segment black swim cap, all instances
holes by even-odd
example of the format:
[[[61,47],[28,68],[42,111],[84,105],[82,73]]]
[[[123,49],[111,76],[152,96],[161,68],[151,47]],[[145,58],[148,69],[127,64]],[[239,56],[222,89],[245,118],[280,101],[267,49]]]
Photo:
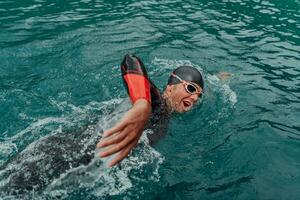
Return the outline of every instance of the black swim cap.
[[[173,71],[173,74],[175,74],[185,81],[189,81],[195,83],[201,87],[203,90],[204,82],[201,73],[195,68],[191,66],[181,66],[179,67]],[[168,81],[168,85],[172,85],[180,83],[180,80],[174,77],[175,76],[170,76]]]

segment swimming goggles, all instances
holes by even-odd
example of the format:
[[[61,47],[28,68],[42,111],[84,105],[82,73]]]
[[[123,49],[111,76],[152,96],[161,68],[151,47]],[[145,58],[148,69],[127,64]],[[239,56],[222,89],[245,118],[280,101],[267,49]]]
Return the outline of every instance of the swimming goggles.
[[[198,94],[199,98],[200,96],[201,98],[202,92],[200,92],[200,87],[195,83],[186,81],[182,79],[178,76],[175,74],[173,73],[170,75],[176,78],[184,85],[185,89],[188,93],[193,95],[194,94]]]

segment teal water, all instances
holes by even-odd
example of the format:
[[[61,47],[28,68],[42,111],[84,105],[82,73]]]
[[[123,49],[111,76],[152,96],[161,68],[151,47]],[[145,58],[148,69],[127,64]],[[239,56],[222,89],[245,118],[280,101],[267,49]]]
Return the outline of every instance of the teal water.
[[[28,199],[97,199],[299,199],[300,193],[300,60],[300,0],[272,0],[154,1],[106,1],[102,0],[60,1],[29,0],[23,1],[0,1],[0,167],[24,151],[30,151],[35,143],[50,134],[63,134],[65,130],[76,129],[99,121],[103,123],[112,120],[109,114],[114,110],[120,111],[118,106],[126,96],[118,66],[125,53],[135,53],[142,58],[153,81],[163,90],[170,72],[181,64],[192,64],[205,74],[205,94],[201,105],[190,112],[182,115],[175,115],[171,122],[167,137],[153,148],[143,142],[121,166],[110,170],[102,166],[93,165],[71,170],[52,180],[50,185],[42,191],[25,194]],[[230,80],[222,81],[214,74],[224,70],[232,74]],[[20,197],[1,195],[2,199],[15,199]],[[78,176],[83,171],[86,175]]]

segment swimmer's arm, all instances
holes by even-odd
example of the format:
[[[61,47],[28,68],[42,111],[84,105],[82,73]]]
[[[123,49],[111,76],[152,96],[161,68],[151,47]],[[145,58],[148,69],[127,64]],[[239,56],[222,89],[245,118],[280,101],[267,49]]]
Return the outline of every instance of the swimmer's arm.
[[[138,142],[139,139],[150,116],[151,111],[151,107],[148,101],[142,98],[135,101],[132,108],[127,112],[120,122],[110,129],[104,132],[102,140],[97,144],[97,148],[109,147],[98,155],[101,157],[106,157],[116,153],[118,153],[117,155],[109,164],[110,167],[114,166],[128,156],[128,155]]]
[[[150,82],[147,73],[146,69],[143,64],[139,57],[135,56],[136,55],[126,54],[121,64],[121,71],[124,84],[129,96],[132,103],[134,105],[135,101],[142,98],[146,100],[151,104]]]
[[[122,77],[133,106],[125,115],[121,121],[111,129],[104,132],[102,140],[97,144],[97,148],[109,147],[101,153],[100,152],[100,157],[106,157],[111,155],[117,152],[117,156],[109,164],[109,166],[113,166],[125,158],[131,151],[135,146],[140,138],[143,131],[150,116],[151,110],[151,105],[150,82],[148,78],[147,72],[142,62],[138,57],[133,55],[127,54],[122,61],[121,66]]]

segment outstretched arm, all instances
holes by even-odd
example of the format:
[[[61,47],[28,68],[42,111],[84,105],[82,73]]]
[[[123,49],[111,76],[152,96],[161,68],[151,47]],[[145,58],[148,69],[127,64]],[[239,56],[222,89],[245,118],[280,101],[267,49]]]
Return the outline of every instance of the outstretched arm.
[[[108,147],[106,150],[100,153],[100,157],[106,157],[116,153],[118,154],[109,164],[109,166],[113,166],[124,159],[128,155],[138,142],[139,139],[150,116],[151,110],[151,106],[150,85],[147,73],[142,63],[139,58],[133,55],[126,55],[121,65],[122,76],[126,88],[131,100],[133,106],[125,115],[120,122],[110,129],[104,132],[102,140],[97,144],[98,148]]]

